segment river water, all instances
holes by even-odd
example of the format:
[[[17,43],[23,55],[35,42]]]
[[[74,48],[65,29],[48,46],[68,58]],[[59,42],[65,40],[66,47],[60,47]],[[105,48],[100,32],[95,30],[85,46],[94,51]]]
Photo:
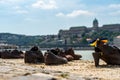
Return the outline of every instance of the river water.
[[[92,52],[93,54],[94,50],[93,50],[74,50],[75,52],[75,54],[79,54],[82,55],[82,58],[80,59],[85,60],[93,60]],[[44,53],[45,51],[46,50],[41,51]]]
[[[75,54],[79,54],[83,56],[82,57],[81,59],[86,60],[93,60],[92,52],[93,54],[94,50],[75,50]]]

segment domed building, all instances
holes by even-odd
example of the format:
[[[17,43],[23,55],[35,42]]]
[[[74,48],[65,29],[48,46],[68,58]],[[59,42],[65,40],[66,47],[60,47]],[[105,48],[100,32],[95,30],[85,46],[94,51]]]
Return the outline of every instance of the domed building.
[[[80,26],[74,26],[69,28],[71,29],[67,30],[60,30],[58,34],[63,38],[66,37],[68,37],[76,35],[80,37],[82,37],[83,32],[84,33],[88,33],[89,34],[93,32],[102,31],[100,30],[105,30],[113,32],[120,32],[120,24],[106,24],[102,26],[99,26],[99,23],[97,19],[95,18],[92,23],[92,27]]]
[[[93,21],[93,26],[92,30],[94,31],[98,31],[99,25],[98,20],[95,18]]]

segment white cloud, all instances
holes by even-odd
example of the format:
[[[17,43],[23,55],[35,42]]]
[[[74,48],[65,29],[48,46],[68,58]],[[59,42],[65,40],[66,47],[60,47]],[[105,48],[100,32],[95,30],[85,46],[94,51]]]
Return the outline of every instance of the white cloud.
[[[0,0],[0,3],[5,4],[11,4],[18,3],[23,1],[25,0]]]
[[[28,21],[33,21],[33,19],[31,18],[26,18],[23,20]]]
[[[29,12],[25,10],[17,10],[16,13],[23,14],[27,14]]]
[[[13,9],[17,10],[22,8],[19,6],[15,6],[14,5]]]
[[[15,12],[15,13],[22,14],[27,14],[28,12],[28,11],[19,6],[14,6],[13,8]]]
[[[110,4],[108,7],[108,8],[110,11],[108,14],[112,16],[119,16],[120,14],[120,4]]]
[[[66,16],[62,13],[58,13],[58,14],[55,15],[57,16]]]
[[[120,14],[120,10],[117,11],[109,13],[109,15],[114,16],[119,16]]]
[[[120,9],[120,4],[112,4],[108,6],[110,7],[108,8]]]
[[[36,8],[47,9],[56,9],[57,8],[57,4],[56,4],[55,0],[46,0],[48,1],[44,0],[41,0],[37,1],[37,2],[32,4],[32,7]]]
[[[73,18],[79,16],[90,16],[94,14],[88,11],[82,10],[74,10],[73,12],[67,14],[61,13],[59,13],[55,16],[60,16],[69,17]]]
[[[0,3],[4,3],[4,0],[0,0]]]
[[[93,14],[88,11],[80,10],[76,10],[71,13],[67,14],[68,17],[76,17],[81,15],[85,15],[85,16]]]

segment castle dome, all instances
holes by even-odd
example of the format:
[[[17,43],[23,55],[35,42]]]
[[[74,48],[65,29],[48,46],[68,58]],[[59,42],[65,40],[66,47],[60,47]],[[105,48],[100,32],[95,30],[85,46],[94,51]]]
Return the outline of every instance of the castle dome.
[[[98,27],[98,20],[95,18],[93,21],[93,27]]]

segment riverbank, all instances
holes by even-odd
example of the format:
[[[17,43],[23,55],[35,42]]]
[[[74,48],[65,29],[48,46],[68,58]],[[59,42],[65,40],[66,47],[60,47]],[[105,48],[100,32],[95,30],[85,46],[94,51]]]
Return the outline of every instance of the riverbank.
[[[99,62],[101,63],[99,64],[104,65],[97,68],[94,66],[94,62],[92,61],[84,60],[80,60],[68,62],[68,64],[58,65],[50,66],[43,64],[45,63],[39,64],[25,64],[23,59],[0,59],[0,80],[119,80],[120,78],[120,66],[109,66],[111,65],[105,66],[105,63],[102,61]]]

